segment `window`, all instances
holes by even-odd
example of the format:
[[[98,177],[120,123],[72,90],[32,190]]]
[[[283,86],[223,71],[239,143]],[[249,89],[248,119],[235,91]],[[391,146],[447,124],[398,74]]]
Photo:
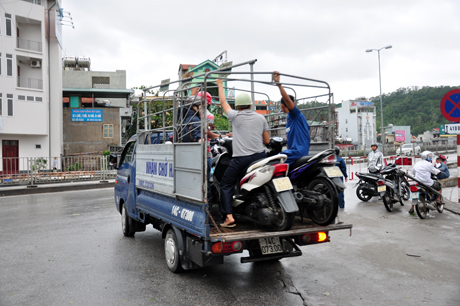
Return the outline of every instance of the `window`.
[[[41,149],[41,145],[39,144],[37,144],[35,145],[36,149]]]
[[[124,164],[122,163],[130,162],[134,159],[134,155],[135,147],[136,142],[132,142],[127,144],[121,156],[119,165],[121,166]]]
[[[8,36],[12,36],[12,23],[11,14],[5,14],[6,24],[6,35]]]
[[[21,100],[25,101],[26,100],[26,96],[24,95],[18,95],[18,100]]]
[[[27,96],[27,101],[34,101],[34,96]]]
[[[1,66],[2,68],[1,64],[2,60],[1,59],[1,52],[0,55],[0,76],[2,72],[1,71]],[[0,33],[1,35],[1,31]]]
[[[35,97],[35,101],[38,102],[42,102],[42,97]]]
[[[103,127],[103,138],[113,138],[113,124],[104,124]]]
[[[2,116],[2,93],[0,93],[0,116]]]
[[[79,97],[77,96],[71,96],[70,99],[70,107],[73,108],[78,108],[79,106]]]
[[[13,94],[7,94],[7,115],[9,116],[13,116]]]
[[[12,72],[13,62],[12,55],[10,54],[6,54],[7,62],[7,76],[13,76],[13,70]]]

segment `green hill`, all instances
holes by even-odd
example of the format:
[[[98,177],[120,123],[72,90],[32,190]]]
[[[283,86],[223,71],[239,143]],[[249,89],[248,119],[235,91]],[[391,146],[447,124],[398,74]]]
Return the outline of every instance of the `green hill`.
[[[427,86],[420,88],[416,87],[408,88],[401,88],[391,93],[382,95],[382,101],[384,117],[384,127],[389,124],[398,125],[411,125],[411,133],[415,136],[433,128],[438,128],[443,124],[451,123],[442,116],[440,109],[440,103],[445,94],[451,90],[456,89],[460,87],[444,86],[434,87]],[[375,103],[377,112],[377,130],[380,131],[380,98],[379,96],[368,99]]]

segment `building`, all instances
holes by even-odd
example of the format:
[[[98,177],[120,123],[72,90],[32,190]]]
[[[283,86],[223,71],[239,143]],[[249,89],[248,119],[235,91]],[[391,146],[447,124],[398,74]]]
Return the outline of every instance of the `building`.
[[[0,8],[0,135],[2,163],[0,163],[0,171],[14,173],[24,170],[28,170],[30,166],[25,161],[27,157],[51,159],[62,154],[62,98],[61,25],[62,11],[60,7],[61,1],[31,0],[27,1],[2,1]]]
[[[131,89],[126,89],[126,71],[118,70],[114,72],[100,71],[91,71],[89,57],[65,57],[63,61],[63,86],[62,90],[63,128],[63,151],[65,155],[71,155],[85,153],[99,153],[109,149],[109,145],[120,146],[124,143],[123,135],[126,131],[126,127],[130,125],[131,115],[131,109],[128,105],[129,97],[132,93]]]
[[[337,137],[340,139],[351,139],[351,143],[359,150],[370,148],[371,144],[376,141],[377,136],[376,129],[376,108],[372,102],[367,101],[365,97],[360,97],[353,100],[343,101],[336,109],[338,117]]]

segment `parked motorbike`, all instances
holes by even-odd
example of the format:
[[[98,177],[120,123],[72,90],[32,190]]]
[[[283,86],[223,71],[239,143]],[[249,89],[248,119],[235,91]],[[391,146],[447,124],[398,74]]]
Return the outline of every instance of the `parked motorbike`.
[[[362,201],[365,202],[369,201],[372,197],[377,196],[384,197],[386,192],[386,182],[384,178],[381,174],[376,174],[360,172],[355,173],[359,180],[353,188],[357,187],[356,192],[357,197]]]
[[[412,203],[415,207],[416,212],[420,219],[425,219],[429,211],[436,210],[440,213],[442,213],[444,209],[444,204],[437,204],[437,199],[438,195],[441,195],[441,202],[443,202],[442,194],[437,191],[431,187],[424,184],[418,181],[413,177],[407,174],[405,175],[416,182],[410,186],[411,193],[410,198],[412,199]],[[432,179],[436,181],[437,180],[435,176],[432,176]]]
[[[409,184],[406,179],[405,174],[401,169],[401,167],[396,167],[396,164],[390,164],[381,171],[381,175],[384,176],[386,189],[384,196],[382,197],[384,205],[388,212],[392,212],[394,203],[399,202],[403,207],[404,205],[403,201],[409,200],[410,194]]]
[[[293,187],[287,175],[288,169],[288,164],[283,163],[287,159],[287,155],[279,155],[270,157],[253,162],[243,171],[241,177],[238,178],[238,183],[235,187],[235,194],[233,200],[233,212],[236,219],[240,217],[244,219],[248,218],[255,223],[266,226],[278,231],[289,230],[293,225],[295,215],[299,210],[292,192]],[[230,163],[232,155],[232,138],[219,138],[210,142],[214,146],[212,151],[215,156],[213,159],[213,169],[211,187],[213,199],[220,199],[220,183],[223,176]]]
[[[340,178],[343,176],[339,168],[335,165],[336,159],[335,150],[329,149],[321,152],[313,156],[304,156],[294,162],[290,167],[288,176],[294,188],[294,196],[301,210],[301,217],[307,216],[315,223],[319,225],[327,225],[333,222],[337,215],[339,203],[338,194],[346,188],[344,184]],[[275,156],[281,152],[284,145],[286,144],[286,140],[280,137],[271,137],[269,156]]]

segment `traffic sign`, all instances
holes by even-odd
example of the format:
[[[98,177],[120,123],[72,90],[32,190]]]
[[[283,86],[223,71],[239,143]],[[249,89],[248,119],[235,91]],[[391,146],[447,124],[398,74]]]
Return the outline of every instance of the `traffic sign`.
[[[455,89],[450,91],[449,91],[442,99],[440,107],[442,115],[448,120],[454,122],[460,122],[460,89]]]
[[[460,124],[445,124],[445,133],[448,134],[460,134]]]

